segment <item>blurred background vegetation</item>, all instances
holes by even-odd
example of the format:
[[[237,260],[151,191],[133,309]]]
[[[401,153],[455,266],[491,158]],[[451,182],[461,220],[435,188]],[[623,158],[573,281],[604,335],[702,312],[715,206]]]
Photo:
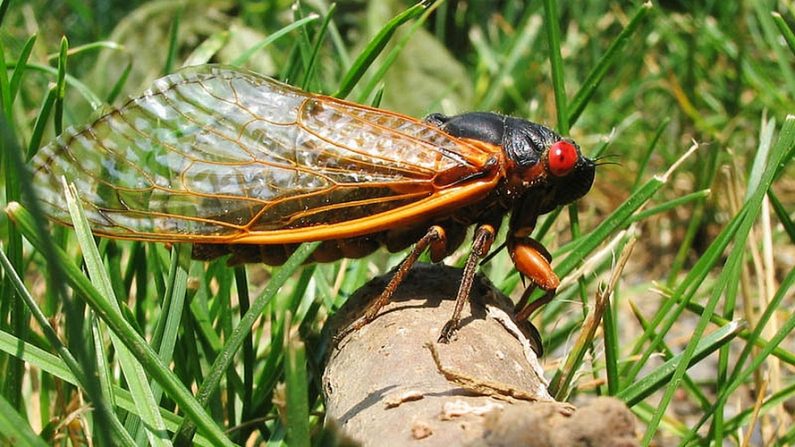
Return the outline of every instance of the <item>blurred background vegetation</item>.
[[[85,125],[101,112],[144,90],[157,78],[186,64],[211,62],[238,65],[310,90],[333,95],[354,75],[355,87],[346,98],[419,117],[432,112],[495,111],[544,123],[571,135],[588,154],[609,154],[588,197],[539,229],[546,245],[557,255],[587,242],[599,225],[615,217],[602,238],[623,247],[628,227],[639,239],[600,329],[581,346],[576,341],[598,284],[611,271],[610,257],[592,247],[581,260],[598,259],[536,322],[545,339],[549,374],[559,379],[558,395],[575,401],[596,394],[617,395],[629,403],[639,418],[643,443],[737,445],[787,445],[795,441],[791,406],[795,386],[791,337],[767,343],[792,321],[795,189],[789,129],[795,91],[794,5],[789,1],[590,1],[450,0],[411,10],[411,1],[343,0],[334,5],[324,1],[78,1],[0,1],[4,150],[33,151],[55,137],[60,126]],[[209,418],[199,420],[199,443],[206,443],[210,424],[221,426],[233,441],[301,444],[321,440],[322,406],[316,379],[323,348],[316,338],[327,315],[363,282],[398,262],[401,256],[379,253],[364,260],[303,268],[268,302],[263,322],[250,323],[253,331],[216,394],[207,399]],[[179,263],[179,248],[101,241],[100,248],[124,317],[157,349],[162,335],[172,333],[177,348],[161,358],[190,390],[204,381],[251,297],[265,293],[279,269]],[[4,437],[35,434],[46,443],[79,444],[90,438],[119,441],[119,433],[93,419],[83,393],[97,395],[42,364],[62,357],[23,305],[5,266],[2,308],[3,364],[10,372],[0,379],[11,428]],[[129,390],[113,350],[103,352],[93,342],[81,292],[59,292],[45,283],[54,261],[29,247],[9,220],[3,227],[4,251],[60,337],[69,321],[81,322],[67,339],[71,350],[86,336],[85,373],[106,368],[114,385]],[[301,376],[283,352],[307,351],[309,380],[304,383],[306,430],[290,432],[284,397],[277,383]],[[656,190],[647,213],[628,217],[616,212],[683,155],[695,141],[700,148]],[[112,410],[136,443],[168,442],[169,436],[154,437],[138,423],[140,406]],[[516,297],[522,288],[505,255],[483,267],[495,283]],[[149,382],[171,433],[181,422],[183,402]],[[745,333],[736,328],[696,350],[701,333],[728,328],[718,316],[746,321]],[[80,266],[79,249],[69,230],[53,229],[52,238]],[[12,157],[3,155],[6,202],[20,199],[15,190]],[[757,213],[742,237],[729,225],[753,204]],[[58,356],[26,358],[14,350],[18,339]],[[297,336],[282,347],[283,333],[290,323],[298,327],[306,348]],[[674,366],[656,382],[632,386],[660,371],[666,359]],[[187,308],[172,308],[175,290],[188,298]],[[415,11],[394,30],[390,21],[403,11]],[[384,51],[371,41],[387,31]],[[65,296],[77,302],[76,308],[64,308]],[[551,30],[549,15],[555,13],[558,27]],[[140,361],[149,375],[156,366]],[[176,311],[178,324],[164,322]],[[360,55],[378,56],[361,64]],[[685,375],[683,363],[696,364]]]

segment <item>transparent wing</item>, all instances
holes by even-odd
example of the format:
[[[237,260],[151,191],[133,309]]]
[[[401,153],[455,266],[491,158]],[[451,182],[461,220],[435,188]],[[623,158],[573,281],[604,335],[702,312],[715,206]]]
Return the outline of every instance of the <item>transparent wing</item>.
[[[32,162],[34,186],[47,214],[55,221],[69,222],[62,195],[61,176],[76,184],[91,224],[96,233],[115,237],[148,240],[225,242],[242,233],[274,231],[349,221],[408,206],[449,186],[450,180],[475,175],[491,154],[475,145],[469,145],[415,119],[322,96],[310,94],[253,73],[216,66],[191,67],[158,80],[149,91],[106,114],[84,129],[69,131],[39,152]]]

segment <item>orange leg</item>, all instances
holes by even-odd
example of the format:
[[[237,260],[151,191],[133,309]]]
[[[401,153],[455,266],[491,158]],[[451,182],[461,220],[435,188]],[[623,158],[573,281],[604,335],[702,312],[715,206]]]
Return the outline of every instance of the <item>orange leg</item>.
[[[449,341],[459,327],[460,323],[460,317],[464,304],[468,301],[478,262],[485,257],[490,249],[496,234],[495,228],[491,225],[486,224],[478,227],[475,232],[472,249],[465,265],[461,283],[456,298],[454,311],[450,319],[444,326],[438,340],[441,344]]]
[[[538,242],[530,238],[509,241],[509,253],[518,271],[530,280],[531,284],[526,290],[518,304],[519,308],[516,313],[516,320],[521,321],[527,320],[535,311],[552,300],[560,283],[559,279],[550,266],[551,256],[547,250]],[[530,303],[524,304],[537,286],[547,292],[543,297]]]

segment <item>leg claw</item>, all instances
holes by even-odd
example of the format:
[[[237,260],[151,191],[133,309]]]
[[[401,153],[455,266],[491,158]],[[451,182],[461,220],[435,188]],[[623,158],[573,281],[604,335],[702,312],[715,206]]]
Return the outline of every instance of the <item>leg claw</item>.
[[[447,343],[454,339],[455,334],[458,330],[459,322],[458,320],[450,319],[444,326],[441,331],[438,339],[438,343]]]

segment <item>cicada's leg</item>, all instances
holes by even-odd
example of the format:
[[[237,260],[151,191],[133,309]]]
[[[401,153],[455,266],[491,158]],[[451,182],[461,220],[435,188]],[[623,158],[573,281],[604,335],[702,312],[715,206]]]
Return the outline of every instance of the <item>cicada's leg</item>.
[[[518,308],[515,318],[519,321],[525,321],[538,309],[552,300],[560,283],[559,279],[550,266],[551,255],[540,243],[530,238],[523,239],[509,241],[509,253],[518,271],[530,280],[531,284],[522,296],[517,306]],[[525,303],[537,286],[547,292],[544,296],[530,303]]]
[[[339,339],[343,338],[349,333],[358,330],[376,318],[380,310],[388,303],[398,287],[405,279],[413,265],[424,251],[430,247],[432,253],[445,252],[447,241],[445,231],[441,226],[432,226],[424,236],[418,240],[410,252],[398,267],[393,276],[383,291],[378,298],[369,304],[363,316],[352,324],[337,337]]]
[[[460,286],[457,295],[453,314],[448,322],[443,327],[438,340],[441,344],[449,341],[459,327],[460,323],[460,316],[464,305],[468,300],[476,271],[478,262],[487,255],[495,238],[496,231],[493,225],[484,224],[478,227],[475,232],[472,249],[465,265]]]

